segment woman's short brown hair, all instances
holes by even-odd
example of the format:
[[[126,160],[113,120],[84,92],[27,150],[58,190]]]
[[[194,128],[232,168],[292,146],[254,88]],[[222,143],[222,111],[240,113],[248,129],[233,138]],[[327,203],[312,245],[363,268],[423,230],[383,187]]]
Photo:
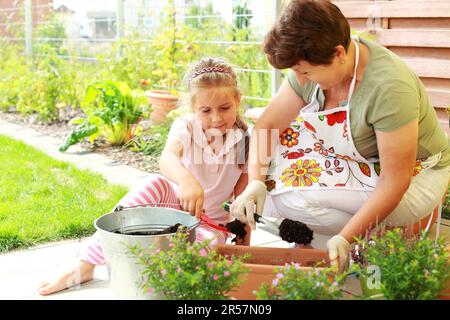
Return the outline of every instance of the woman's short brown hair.
[[[302,60],[314,65],[325,64],[330,64],[335,53],[335,47],[340,44],[347,50],[350,40],[350,28],[348,22],[337,6],[326,0],[291,0],[289,4],[285,7],[280,17],[266,36],[263,49],[266,54],[271,65],[278,69],[283,69],[292,67]]]

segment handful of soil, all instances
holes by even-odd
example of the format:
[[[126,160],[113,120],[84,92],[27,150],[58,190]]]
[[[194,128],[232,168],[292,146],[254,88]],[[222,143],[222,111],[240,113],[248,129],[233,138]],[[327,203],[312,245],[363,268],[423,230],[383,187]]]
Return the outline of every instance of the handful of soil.
[[[168,227],[161,230],[155,231],[138,231],[126,232],[122,232],[119,230],[114,231],[114,233],[119,234],[129,235],[144,236],[154,235],[169,234],[177,232],[178,228],[183,225],[179,223],[176,224]]]

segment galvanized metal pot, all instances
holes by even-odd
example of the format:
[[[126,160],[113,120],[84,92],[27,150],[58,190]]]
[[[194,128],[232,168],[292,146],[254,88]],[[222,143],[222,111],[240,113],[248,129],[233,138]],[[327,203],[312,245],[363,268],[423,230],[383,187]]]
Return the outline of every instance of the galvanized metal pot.
[[[189,241],[195,241],[196,235],[196,229],[200,223],[198,219],[182,211],[170,208],[154,207],[139,207],[137,208],[127,208],[106,214],[97,219],[94,224],[99,235],[113,293],[113,298],[118,299],[160,299],[164,297],[153,294],[144,293],[139,286],[142,278],[142,274],[144,267],[138,264],[138,259],[129,251],[131,246],[137,245],[150,251],[150,246],[154,249],[169,250],[169,241],[176,233],[156,235],[128,235],[126,233],[152,231],[158,231],[179,223],[187,227],[188,237]]]

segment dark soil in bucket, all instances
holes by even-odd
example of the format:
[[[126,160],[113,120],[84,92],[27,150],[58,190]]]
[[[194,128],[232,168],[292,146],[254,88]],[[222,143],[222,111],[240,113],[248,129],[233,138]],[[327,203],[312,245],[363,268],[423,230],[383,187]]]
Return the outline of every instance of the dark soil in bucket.
[[[136,231],[126,232],[122,232],[119,230],[114,231],[114,233],[119,234],[129,235],[138,236],[149,236],[154,235],[169,234],[177,232],[178,228],[183,225],[179,223],[176,224],[168,227],[162,230],[154,231]]]

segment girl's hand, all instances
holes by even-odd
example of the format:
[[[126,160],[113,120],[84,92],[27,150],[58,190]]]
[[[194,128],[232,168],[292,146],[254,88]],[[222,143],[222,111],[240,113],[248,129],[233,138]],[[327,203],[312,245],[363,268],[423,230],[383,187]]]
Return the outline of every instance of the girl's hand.
[[[180,193],[179,197],[180,199],[180,203],[183,209],[198,218],[202,215],[203,211],[204,197],[204,191],[201,185],[197,181],[194,177],[183,179],[183,180],[180,184]]]

